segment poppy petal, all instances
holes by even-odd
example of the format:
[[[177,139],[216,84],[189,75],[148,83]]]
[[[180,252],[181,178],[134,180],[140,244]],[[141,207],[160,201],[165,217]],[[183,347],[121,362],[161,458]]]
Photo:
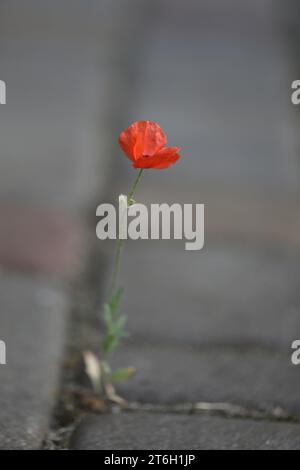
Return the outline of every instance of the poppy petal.
[[[158,156],[160,160],[160,164],[155,168],[159,169],[163,169],[168,167],[172,165],[180,158],[180,154],[179,153],[182,149],[178,147],[168,147],[161,149],[157,154],[157,158]]]
[[[142,156],[152,156],[158,152],[162,148],[166,145],[167,139],[166,135],[158,124],[154,122],[148,121],[141,121],[137,124],[138,132],[134,152],[136,159]]]
[[[131,125],[130,127],[126,129],[120,134],[119,139],[119,144],[122,149],[126,155],[130,160],[135,161],[134,154],[134,148],[136,141],[136,136],[134,132],[134,130]]]
[[[149,121],[140,121],[134,123],[122,132],[119,137],[119,143],[121,147],[130,160],[135,161],[144,156],[151,156],[158,152],[167,142],[167,137],[161,128],[157,123]]]
[[[171,147],[167,148],[165,147],[159,151],[159,152],[152,156],[146,157],[142,157],[137,160],[133,163],[134,168],[139,168],[165,169],[174,164],[180,157],[179,152],[181,148],[175,147]]]

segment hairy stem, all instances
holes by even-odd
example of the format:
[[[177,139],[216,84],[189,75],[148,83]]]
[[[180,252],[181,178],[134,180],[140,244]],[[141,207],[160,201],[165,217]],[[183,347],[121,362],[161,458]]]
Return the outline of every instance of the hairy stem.
[[[120,263],[123,245],[124,240],[122,239],[118,239],[117,241],[117,245],[115,259],[113,272],[112,277],[110,292],[110,296],[114,295],[116,291],[118,277],[120,269]],[[133,198],[134,194],[142,175],[143,171],[141,168],[137,176],[129,193],[128,198],[128,203],[130,204],[131,199]]]

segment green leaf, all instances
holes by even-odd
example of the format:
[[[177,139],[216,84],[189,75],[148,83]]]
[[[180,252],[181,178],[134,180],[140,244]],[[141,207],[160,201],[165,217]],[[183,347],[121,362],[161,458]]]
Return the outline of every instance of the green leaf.
[[[102,345],[102,346],[104,353],[108,354],[109,353],[112,351],[118,346],[119,342],[118,338],[115,335],[109,334],[104,338]]]
[[[136,369],[132,367],[126,367],[128,368],[124,368],[118,369],[111,374],[111,380],[114,382],[119,382],[127,380],[131,378],[135,375],[136,371]]]
[[[120,303],[123,292],[123,288],[119,288],[109,302],[104,304],[104,310],[103,315],[106,328],[105,338],[103,339],[102,346],[103,350],[106,354],[110,353],[119,345],[120,339],[128,335],[123,331],[126,320],[126,315],[117,315],[117,310]]]
[[[105,303],[104,306],[104,311],[103,316],[105,323],[106,324],[108,328],[110,328],[112,323],[112,316],[111,309],[109,304]]]
[[[115,312],[118,308],[120,304],[120,303],[124,290],[123,288],[119,288],[116,292],[112,297],[110,300],[109,304],[112,312]]]
[[[126,315],[120,315],[115,321],[113,325],[113,331],[117,334],[123,333],[122,332],[122,331],[127,319]]]

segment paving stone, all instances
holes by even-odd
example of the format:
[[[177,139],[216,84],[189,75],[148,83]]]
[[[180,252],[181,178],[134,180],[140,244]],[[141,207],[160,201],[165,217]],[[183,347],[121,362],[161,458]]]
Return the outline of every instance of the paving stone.
[[[300,415],[300,401],[299,397],[300,377],[300,368],[291,364],[291,350],[289,345],[285,353],[279,354],[276,350],[244,344],[239,347],[212,344],[202,348],[180,347],[160,343],[148,342],[146,338],[135,342],[131,339],[114,357],[112,363],[114,368],[130,366],[136,367],[137,373],[135,377],[126,383],[118,385],[118,390],[127,400],[148,403],[158,403],[173,404],[189,402],[226,402],[253,408],[269,409],[279,407],[292,414]]]
[[[6,365],[0,365],[0,404],[0,449],[36,449],[40,447],[45,434],[48,429],[51,409],[55,399],[60,362],[62,357],[67,307],[66,298],[62,288],[46,281],[0,272],[0,339],[6,343]]]
[[[138,413],[126,414],[99,416],[90,416],[85,419],[76,432],[72,442],[72,449],[79,450],[160,450],[237,450],[256,450],[287,450],[300,448],[299,425],[295,424],[267,422],[239,419],[226,419],[218,417],[194,415],[185,416],[181,415]]]
[[[300,319],[299,315],[300,301],[298,285],[299,273],[299,260],[293,255],[277,254],[264,248],[246,249],[242,246],[224,246],[213,243],[208,238],[204,250],[196,252],[185,251],[183,241],[131,241],[127,242],[124,252],[120,284],[125,288],[122,310],[128,315],[128,328],[133,336],[150,340],[200,346],[204,344],[258,345],[262,344],[288,352],[293,339],[300,335]]]
[[[8,203],[0,208],[1,229],[0,234],[0,265],[6,267],[42,273],[53,276],[74,277],[82,267],[88,251],[88,236],[86,223],[83,218],[71,216],[64,211],[39,210],[28,207]]]

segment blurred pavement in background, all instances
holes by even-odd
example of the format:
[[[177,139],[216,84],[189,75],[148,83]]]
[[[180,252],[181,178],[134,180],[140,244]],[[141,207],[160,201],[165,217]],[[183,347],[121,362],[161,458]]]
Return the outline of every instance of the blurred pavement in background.
[[[300,448],[299,424],[290,424],[289,419],[300,421],[300,371],[290,363],[291,342],[300,335],[299,256],[300,250],[299,149],[299,115],[290,103],[290,87],[298,66],[292,42],[296,3],[270,0],[159,0],[26,1],[6,0],[0,6],[0,77],[8,86],[7,105],[0,107],[1,166],[0,171],[0,338],[7,341],[8,365],[0,368],[0,448],[40,448],[47,431],[60,368],[70,305],[69,280],[85,270],[84,263],[93,243],[111,261],[111,245],[95,240],[95,226],[88,216],[104,198],[126,192],[135,174],[116,144],[119,131],[137,119],[157,120],[167,132],[170,145],[182,146],[182,158],[170,171],[146,171],[137,193],[138,202],[189,202],[206,204],[206,242],[202,252],[185,252],[183,242],[128,242],[123,256],[122,283],[125,288],[124,308],[132,335],[114,359],[117,366],[135,365],[139,371],[135,378],[120,389],[127,399],[150,405],[148,413],[142,411],[114,416],[88,416],[76,431],[70,444],[74,448],[134,449],[139,448]],[[179,415],[173,412],[178,404],[209,402],[218,416]],[[219,401],[230,410],[242,410],[237,421],[217,411]],[[100,331],[94,328],[89,335],[91,346],[97,351]],[[163,407],[160,415],[151,413],[151,407]],[[259,413],[263,419],[259,424],[253,418]]]

